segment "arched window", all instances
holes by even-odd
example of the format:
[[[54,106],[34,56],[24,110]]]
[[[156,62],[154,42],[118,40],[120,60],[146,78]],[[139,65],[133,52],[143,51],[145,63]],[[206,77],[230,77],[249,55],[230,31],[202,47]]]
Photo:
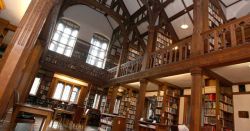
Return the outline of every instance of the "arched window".
[[[109,40],[105,37],[101,35],[95,33],[92,38],[91,43],[91,45],[87,59],[86,63],[87,62],[89,64],[96,66],[100,68],[104,68],[105,66],[107,52]]]
[[[64,19],[60,19],[58,22],[55,32],[52,38],[51,42],[49,46],[49,50],[56,52],[60,54],[62,54],[66,56],[71,57],[73,51],[77,38],[80,27],[76,24],[68,20]]]

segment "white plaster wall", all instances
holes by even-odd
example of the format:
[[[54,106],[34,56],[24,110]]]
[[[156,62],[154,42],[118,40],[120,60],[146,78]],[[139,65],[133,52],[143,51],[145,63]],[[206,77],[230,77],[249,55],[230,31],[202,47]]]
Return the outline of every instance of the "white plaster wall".
[[[226,15],[227,19],[230,19],[235,17],[237,18],[247,15],[250,11],[250,1],[246,0],[247,1],[243,1],[236,3],[238,4],[233,5],[226,9]]]
[[[239,118],[238,115],[238,111],[248,111],[250,114],[250,104],[249,99],[250,101],[250,95],[248,94],[243,94],[239,95],[233,95],[234,111],[234,117],[235,127],[235,131],[249,131],[250,129],[250,121],[249,117],[248,119],[244,118]]]
[[[64,17],[68,18],[72,20],[80,25],[79,38],[80,38],[88,42],[90,42],[92,37],[94,33],[98,33],[110,39],[113,31],[106,18],[104,15],[96,11],[95,10],[83,5],[74,5],[76,6],[69,7],[64,13]]]
[[[6,8],[4,10],[0,11],[0,17],[5,19],[11,22],[11,24],[18,25],[18,24],[26,11],[31,1],[32,0],[4,0],[5,6]]]
[[[179,108],[179,115],[178,124],[185,124],[183,123],[184,115],[184,101],[185,97],[180,97]]]

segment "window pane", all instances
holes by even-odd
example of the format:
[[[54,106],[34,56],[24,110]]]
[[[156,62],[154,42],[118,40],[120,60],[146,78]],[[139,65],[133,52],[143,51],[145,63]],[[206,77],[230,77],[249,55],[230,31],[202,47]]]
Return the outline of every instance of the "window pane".
[[[50,44],[49,49],[49,50],[54,51],[55,51],[56,45],[56,43],[54,41]]]
[[[65,55],[69,57],[72,55],[73,48],[69,47],[68,46],[65,50],[64,56]]]
[[[64,30],[64,25],[61,23],[59,23],[57,29],[57,30],[62,31]]]
[[[67,44],[69,39],[69,35],[65,34],[63,34],[60,40],[61,43],[66,44]]]
[[[98,55],[98,51],[97,47],[93,47],[91,53],[93,56],[97,56]]]
[[[107,44],[105,43],[102,44],[102,49],[106,50],[107,48]]]
[[[102,68],[102,62],[100,61],[97,62],[97,67]]]
[[[53,97],[55,99],[60,100],[61,95],[63,90],[64,85],[62,83],[58,83],[55,91]]]
[[[99,56],[98,57],[102,59],[104,59],[105,55],[105,53],[106,52],[102,51],[100,53],[99,51]]]
[[[68,43],[68,44],[70,47],[74,47],[76,40],[76,38],[75,40],[72,36],[71,38]]]
[[[56,50],[57,53],[62,54],[63,54],[64,50],[66,47],[65,45],[59,44]]]
[[[76,92],[78,92],[79,89],[75,87],[74,87],[73,91]]]
[[[75,29],[72,33],[72,36],[77,37],[78,33],[77,29],[76,31]]]
[[[58,32],[57,31],[54,35],[53,40],[58,41],[59,41],[60,33]]]
[[[65,27],[64,33],[68,34],[69,36],[72,32],[72,30],[71,29],[67,27],[66,29]]]
[[[69,98],[71,87],[70,85],[66,85],[63,92],[61,100],[66,101],[69,99]]]
[[[72,92],[70,100],[70,102],[75,102],[76,100],[76,92]]]
[[[34,81],[31,89],[29,94],[34,95],[36,95],[38,89],[41,81],[41,78],[36,77]]]

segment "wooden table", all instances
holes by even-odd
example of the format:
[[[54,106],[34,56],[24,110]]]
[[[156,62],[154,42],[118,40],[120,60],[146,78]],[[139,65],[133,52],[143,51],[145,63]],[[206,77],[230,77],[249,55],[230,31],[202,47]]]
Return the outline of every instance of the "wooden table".
[[[52,115],[54,111],[51,109],[33,105],[21,103],[17,103],[14,111],[13,110],[11,121],[10,129],[14,130],[16,123],[16,119],[17,115],[21,112],[24,112],[33,114],[37,116],[41,116],[44,117],[42,125],[40,129],[42,130],[40,131],[46,131],[46,130],[49,125],[52,118]]]
[[[54,122],[56,118],[57,114],[63,114],[61,113],[72,115],[76,112],[66,110],[64,109],[58,108],[54,108],[55,112],[54,110],[53,118],[52,127],[53,127]]]

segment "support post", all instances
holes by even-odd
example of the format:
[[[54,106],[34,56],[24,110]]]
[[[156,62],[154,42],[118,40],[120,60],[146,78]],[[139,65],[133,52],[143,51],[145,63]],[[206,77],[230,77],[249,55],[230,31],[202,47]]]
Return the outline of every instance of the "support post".
[[[28,8],[17,29],[7,49],[2,61],[1,60],[0,67],[0,106],[1,104],[0,111],[0,116],[4,116],[3,115],[7,109],[7,108],[9,101],[6,101],[6,99],[11,99],[13,92],[17,87],[17,83],[19,82],[25,68],[27,59],[30,55],[45,22],[49,13],[55,4],[57,4],[58,0],[32,0]]]
[[[142,70],[146,70],[149,60],[150,55],[155,49],[155,43],[154,45],[155,37],[155,27],[152,25],[151,25],[147,28],[149,28],[148,33],[148,39],[146,49],[143,57],[142,66],[141,70],[144,71]]]
[[[125,33],[124,38],[122,43],[123,47],[122,45],[122,50],[119,60],[116,73],[115,77],[117,78],[118,76],[119,78],[120,72],[121,65],[127,61],[128,51],[129,45],[128,41],[129,43],[128,35],[126,34]]]
[[[114,86],[113,89],[114,87],[113,91],[110,103],[109,112],[111,114],[113,114],[115,103],[118,91],[119,86]]]
[[[79,105],[77,106],[82,106],[83,108],[85,100],[90,90],[90,86],[85,86],[87,87],[84,86],[82,87],[81,88],[79,99],[77,103]]]
[[[31,89],[33,81],[36,76],[37,71],[38,72],[40,66],[39,61],[40,58],[44,49],[40,40],[38,40],[34,48],[28,61],[27,60],[27,65],[23,72],[24,72],[19,84],[18,85],[17,89],[20,94],[20,102],[24,103],[26,100],[29,94],[30,89]]]
[[[148,81],[144,79],[140,81],[140,84],[139,97],[137,100],[136,111],[135,121],[135,125],[134,125],[136,130],[138,130],[139,126],[139,122],[141,117],[143,117],[144,106],[145,100],[145,96],[146,90],[148,83]]]
[[[202,94],[203,80],[202,69],[198,67],[191,69],[192,80],[191,95],[191,114],[190,127],[190,131],[201,131],[201,120],[202,102]]]
[[[203,25],[206,25],[204,19],[203,18],[208,15],[202,14],[205,13],[203,8],[209,8],[203,6],[206,0],[194,0],[194,9],[193,13],[194,19],[194,25],[192,38],[191,51],[191,57],[194,57],[200,55],[204,53],[204,42],[201,34],[204,30],[203,29]]]

